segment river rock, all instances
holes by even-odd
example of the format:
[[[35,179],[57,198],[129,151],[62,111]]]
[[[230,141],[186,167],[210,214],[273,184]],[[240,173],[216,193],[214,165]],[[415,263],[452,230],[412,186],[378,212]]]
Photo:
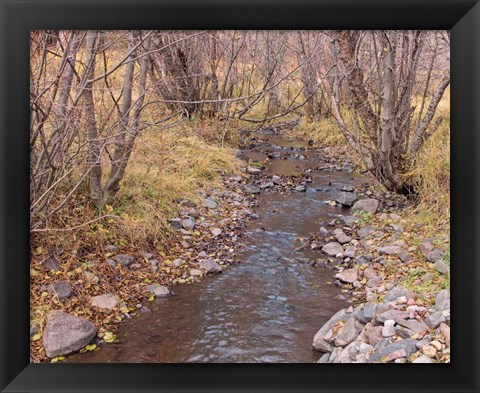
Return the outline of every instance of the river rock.
[[[372,361],[377,362],[383,358],[388,356],[396,351],[403,349],[405,352],[405,357],[409,357],[416,352],[416,340],[412,339],[406,339],[400,340],[394,343],[390,343],[388,339],[384,339],[376,344],[375,348],[376,352],[373,353],[371,359]]]
[[[426,254],[426,257],[428,261],[433,263],[437,262],[442,261],[444,254],[442,251],[436,248],[434,248]]]
[[[255,167],[248,167],[247,170],[248,173],[253,174],[259,174],[261,172],[261,168]]]
[[[173,228],[177,229],[181,229],[182,227],[182,223],[181,225],[182,219],[178,218],[172,218],[174,219],[170,219],[169,222]]]
[[[377,211],[379,207],[379,201],[375,199],[364,199],[356,202],[355,203],[352,208],[352,211],[356,211],[361,210],[365,211],[370,214],[375,214]]]
[[[322,247],[322,251],[329,255],[330,256],[335,256],[341,253],[343,253],[344,249],[343,248],[339,243],[335,242],[331,242],[326,244]]]
[[[199,263],[200,268],[204,270],[208,273],[221,273],[222,269],[220,265],[211,258],[209,258]]]
[[[337,322],[341,320],[343,321],[349,317],[344,308],[332,316],[320,329],[315,335],[313,341],[312,345],[316,350],[324,352],[331,352],[334,347],[324,339],[326,335],[329,331]]]
[[[368,323],[361,334],[365,336],[369,344],[373,346],[377,345],[383,338],[382,333],[382,326],[374,326],[370,323]]]
[[[260,193],[260,189],[254,186],[250,185],[246,185],[245,184],[244,189],[247,194],[258,194]]]
[[[435,300],[435,306],[434,306],[437,311],[444,311],[450,309],[450,291],[446,289],[445,289],[443,290],[442,290],[436,295]]]
[[[48,316],[46,324],[42,336],[46,355],[50,358],[71,353],[80,349],[89,343],[97,333],[97,329],[93,323],[85,319],[73,316],[64,312],[57,310],[53,310]]]
[[[126,254],[117,254],[115,257],[116,262],[123,266],[127,266],[134,262],[134,257],[130,255]]]
[[[398,254],[400,250],[401,249],[397,246],[395,245],[391,245],[389,246],[383,246],[377,247],[377,252],[381,255],[389,255]]]
[[[335,277],[336,278],[343,282],[348,283],[352,283],[358,280],[357,270],[355,269],[348,269],[350,270],[345,270],[341,272],[336,274]]]
[[[362,239],[363,239],[370,235],[374,230],[373,228],[369,226],[364,226],[366,227],[363,227],[357,231],[358,236]]]
[[[429,330],[428,326],[423,322],[418,321],[414,319],[404,319],[400,317],[396,316],[395,321],[399,325],[411,330],[416,333],[420,335],[424,334],[425,333]]]
[[[430,358],[424,355],[422,355],[418,357],[411,363],[433,363],[433,360]]]
[[[206,207],[210,209],[216,209],[218,205],[214,199],[210,197],[207,198],[203,200],[203,205]]]
[[[181,223],[182,227],[189,230],[193,230],[195,227],[195,221],[193,218],[189,217],[187,218],[182,219]]]
[[[426,257],[427,257],[428,253],[433,250],[434,246],[429,242],[422,242],[418,247],[418,248],[422,254]]]
[[[63,300],[67,299],[71,296],[72,292],[72,289],[69,283],[65,281],[61,280],[47,286],[46,288],[47,292],[58,297],[59,300]]]
[[[449,273],[449,269],[445,263],[443,261],[439,260],[433,266],[435,270],[444,275],[448,275]]]
[[[306,187],[302,185],[299,185],[295,187],[295,191],[300,192],[306,192]]]
[[[157,297],[166,297],[170,295],[171,293],[168,287],[162,285],[156,284],[150,284],[146,286],[146,290],[150,293],[154,294],[156,298]]]
[[[338,243],[343,244],[349,243],[352,239],[352,238],[348,236],[340,229],[336,229],[333,233],[335,234],[335,237],[338,242]]]
[[[189,273],[191,277],[192,276],[200,276],[202,275],[202,271],[201,271],[197,269],[190,269]]]
[[[353,205],[357,200],[357,195],[353,192],[339,192],[335,200],[342,205],[345,206],[349,207]]]
[[[406,263],[410,262],[412,258],[410,253],[402,251],[398,253],[398,256],[401,261],[401,262]]]
[[[349,192],[354,192],[354,187],[348,184],[344,184],[341,189],[342,191]]]
[[[111,293],[101,295],[92,297],[90,301],[92,305],[101,309],[105,309],[112,310],[118,305],[119,301],[118,297]]]
[[[347,320],[337,333],[335,340],[335,346],[345,346],[349,344],[356,339],[365,326],[360,323],[357,319],[352,317]]]
[[[442,311],[438,311],[428,315],[425,319],[425,323],[432,329],[433,329],[437,328],[440,324],[445,322],[446,320],[445,316],[443,315]]]
[[[413,296],[413,293],[407,289],[401,286],[396,286],[388,291],[384,297],[384,302],[389,302],[394,301],[398,298],[404,296],[408,299],[409,298]]]

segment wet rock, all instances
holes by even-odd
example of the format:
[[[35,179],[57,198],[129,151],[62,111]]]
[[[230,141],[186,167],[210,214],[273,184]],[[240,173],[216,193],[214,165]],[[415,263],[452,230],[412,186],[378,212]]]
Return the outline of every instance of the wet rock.
[[[221,273],[222,269],[220,265],[211,258],[209,258],[199,263],[200,268],[204,270],[208,273]]]
[[[46,291],[52,295],[56,295],[57,296],[59,300],[63,300],[67,299],[71,296],[72,292],[72,289],[69,283],[65,281],[61,280],[47,286]]]
[[[134,262],[134,257],[130,255],[126,254],[117,254],[115,257],[116,262],[123,266],[127,266]]]
[[[336,274],[335,277],[336,278],[343,282],[348,283],[352,283],[356,281],[358,277],[356,269],[348,269],[350,270],[345,270],[341,272]]]
[[[379,207],[379,201],[375,199],[364,199],[356,202],[355,203],[352,208],[352,211],[357,211],[362,210],[368,212],[366,213],[374,214],[376,213]]]
[[[260,189],[254,186],[250,185],[245,185],[244,188],[245,192],[249,194],[258,194],[260,193]]]
[[[181,223],[182,227],[189,230],[193,230],[195,227],[195,221],[193,218],[189,217],[187,218],[182,219]]]
[[[443,261],[439,260],[434,265],[434,269],[440,273],[444,275],[448,275],[450,273],[449,269],[445,263]]]
[[[385,246],[377,247],[377,252],[381,255],[389,255],[398,254],[400,250],[399,246],[391,245],[389,246]]]
[[[56,258],[50,258],[43,261],[42,265],[45,271],[58,271],[62,270],[62,268],[60,264]]]
[[[295,187],[295,191],[300,192],[304,192],[306,191],[306,187],[302,185],[297,186]]]
[[[210,197],[207,198],[203,200],[203,205],[206,207],[210,209],[216,209],[218,205],[214,199]]]
[[[154,294],[156,298],[157,297],[166,297],[170,295],[171,293],[168,287],[161,285],[155,284],[151,284],[146,286],[146,290],[150,293]]]
[[[343,206],[351,207],[357,200],[357,195],[353,192],[339,192],[335,200]]]
[[[335,242],[331,242],[326,244],[322,247],[322,251],[328,255],[331,256],[335,256],[341,253],[343,253],[344,249],[343,248],[339,243]]]
[[[337,333],[335,340],[335,346],[345,346],[349,344],[355,340],[363,329],[364,325],[359,322],[356,318],[349,318],[339,331]]]
[[[342,191],[347,192],[354,192],[354,187],[348,184],[344,184],[341,189]]]
[[[444,311],[450,309],[450,291],[446,289],[444,289],[439,292],[435,298],[435,306],[434,306],[437,311]]]
[[[43,343],[47,357],[51,358],[71,353],[80,349],[89,343],[97,333],[97,329],[95,325],[85,319],[73,316],[62,311],[54,310],[48,316],[46,325],[43,331]]]

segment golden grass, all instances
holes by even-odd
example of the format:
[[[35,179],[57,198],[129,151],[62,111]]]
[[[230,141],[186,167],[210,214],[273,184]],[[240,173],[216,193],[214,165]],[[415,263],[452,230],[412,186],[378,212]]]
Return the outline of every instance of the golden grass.
[[[301,139],[312,139],[315,145],[328,146],[334,146],[346,144],[346,140],[339,130],[334,118],[326,118],[316,121],[311,121],[304,117],[301,120],[298,126],[296,126],[293,130],[290,136]]]
[[[172,234],[171,230],[167,220],[176,215],[177,204],[176,199],[189,199],[195,202],[200,202],[200,193],[208,188],[220,186],[223,173],[234,174],[240,167],[240,162],[236,159],[233,148],[223,147],[207,143],[203,138],[190,132],[190,136],[184,136],[184,132],[176,130],[166,131],[151,130],[138,137],[135,150],[131,158],[122,187],[113,205],[113,213],[119,215],[122,219],[122,223],[117,230],[124,237],[128,237],[128,242],[136,243],[141,242],[148,238],[158,245]]]

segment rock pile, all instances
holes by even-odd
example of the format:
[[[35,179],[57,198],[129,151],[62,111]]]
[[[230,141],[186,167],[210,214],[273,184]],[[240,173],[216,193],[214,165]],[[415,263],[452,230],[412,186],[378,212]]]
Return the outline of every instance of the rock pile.
[[[324,353],[317,362],[322,363],[384,363],[388,362],[401,363],[434,363],[438,361],[444,361],[450,357],[450,291],[442,290],[437,294],[434,307],[429,308],[419,305],[414,294],[402,287],[395,287],[386,293],[383,302],[374,302],[362,303],[355,308],[351,307],[339,311],[317,332],[313,340],[313,348]]]

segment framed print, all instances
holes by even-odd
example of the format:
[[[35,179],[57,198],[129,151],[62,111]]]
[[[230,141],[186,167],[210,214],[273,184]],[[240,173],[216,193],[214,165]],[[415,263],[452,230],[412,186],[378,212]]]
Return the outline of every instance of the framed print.
[[[479,139],[480,7],[477,1],[299,1],[181,0],[17,1],[1,0],[1,192],[0,209],[1,303],[0,386],[2,392],[177,391],[193,392],[400,391],[475,392],[479,390]]]

